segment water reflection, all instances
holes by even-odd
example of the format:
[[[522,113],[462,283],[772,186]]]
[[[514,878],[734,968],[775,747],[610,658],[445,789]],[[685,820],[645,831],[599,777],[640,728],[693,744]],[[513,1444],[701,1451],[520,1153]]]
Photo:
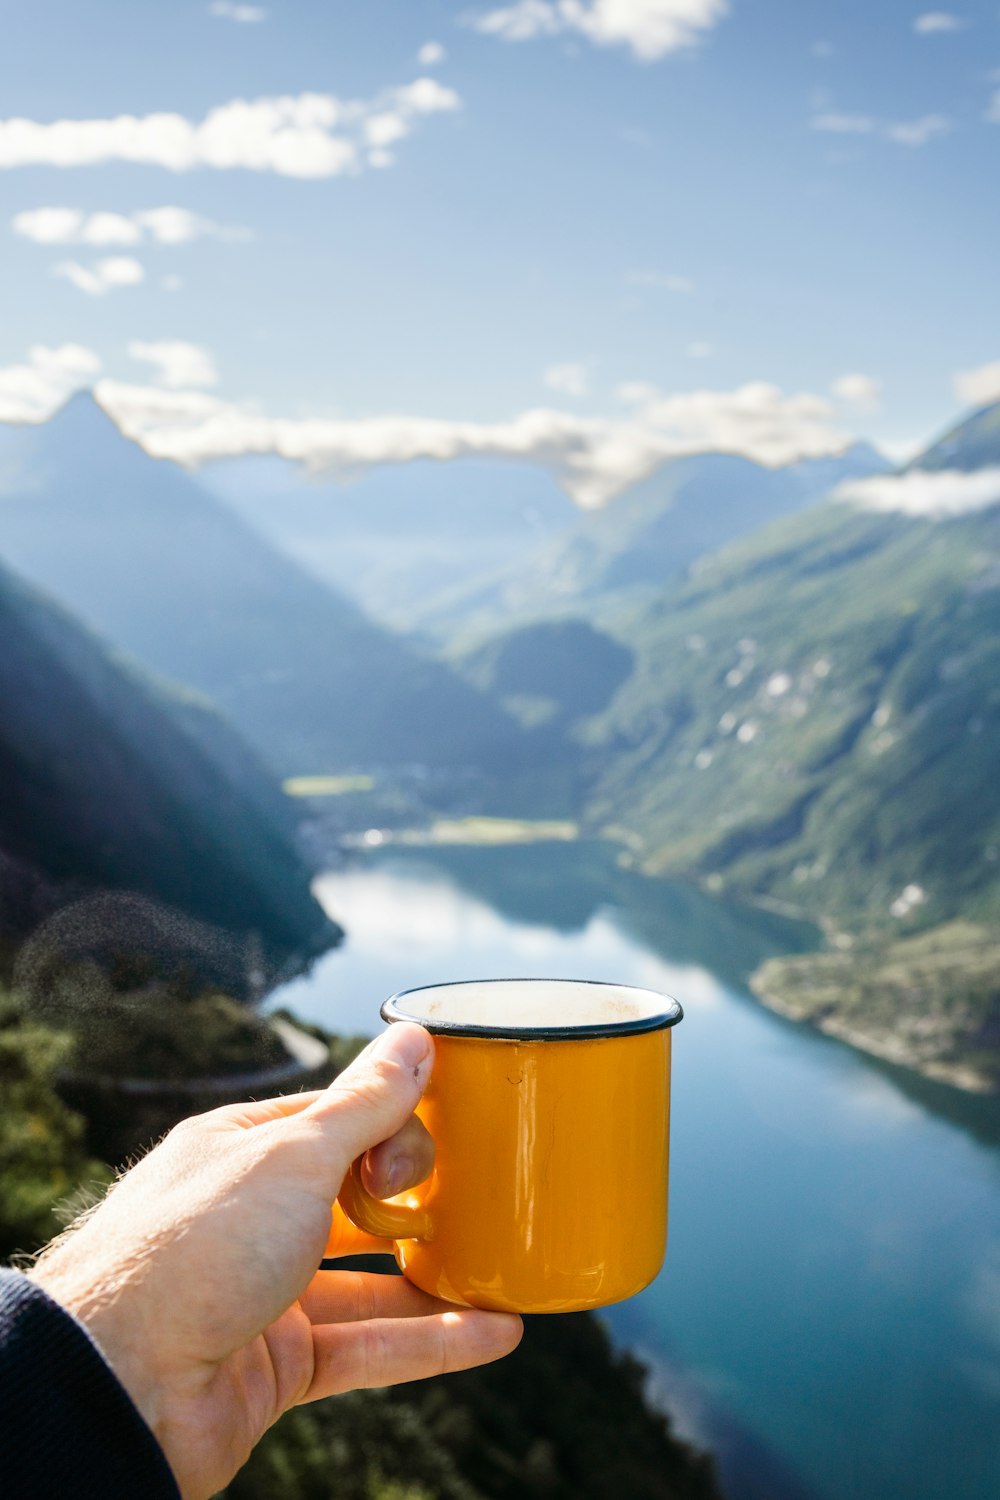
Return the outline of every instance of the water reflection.
[[[816,941],[812,932],[767,913],[750,913],[619,870],[605,849],[454,850],[381,858],[369,867],[331,875],[321,893],[348,930],[347,945],[283,995],[303,1013],[338,1029],[373,1029],[383,995],[408,985],[489,975],[558,975],[636,983],[678,995],[688,1011],[675,1052],[670,1246],[663,1275],[645,1293],[608,1313],[617,1335],[651,1358],[681,1420],[718,1450],[731,1500],[789,1500],[804,1493],[825,1500],[992,1500],[1000,1490],[1000,1326],[1000,1159],[997,1103],[955,1094],[766,1012],[748,994],[745,977],[767,954]]]

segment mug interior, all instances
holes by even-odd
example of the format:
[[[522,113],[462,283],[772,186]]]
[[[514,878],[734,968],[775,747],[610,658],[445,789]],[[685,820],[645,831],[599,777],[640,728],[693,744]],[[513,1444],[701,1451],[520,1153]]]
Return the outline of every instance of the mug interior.
[[[665,995],[636,987],[592,981],[543,979],[491,979],[427,986],[399,992],[385,1001],[380,1012],[386,1021],[414,1020],[433,1033],[535,1040],[562,1040],[653,1031],[674,1025],[683,1015],[679,1002]]]

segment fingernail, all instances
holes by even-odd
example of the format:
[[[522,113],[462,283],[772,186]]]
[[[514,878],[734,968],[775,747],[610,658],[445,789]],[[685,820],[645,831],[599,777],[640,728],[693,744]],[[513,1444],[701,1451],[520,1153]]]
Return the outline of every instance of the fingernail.
[[[415,1174],[415,1165],[411,1157],[403,1154],[391,1160],[386,1177],[386,1197],[392,1197],[412,1182]]]
[[[378,1057],[396,1062],[412,1071],[415,1079],[419,1082],[432,1053],[432,1044],[428,1033],[414,1023],[394,1023],[376,1040],[374,1054]]]

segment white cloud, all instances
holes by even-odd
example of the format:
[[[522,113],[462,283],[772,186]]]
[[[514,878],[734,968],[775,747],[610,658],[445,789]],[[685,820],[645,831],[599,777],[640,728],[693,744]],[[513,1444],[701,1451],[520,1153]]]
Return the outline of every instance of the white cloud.
[[[15,215],[11,222],[13,232],[38,243],[48,244],[71,243],[80,239],[85,217],[79,210],[57,207],[45,207],[35,210],[23,211]]]
[[[131,218],[156,241],[162,244],[173,245],[190,242],[203,237],[208,237],[231,241],[246,241],[253,238],[253,231],[243,226],[225,225],[173,204],[137,211]]]
[[[479,32],[513,42],[570,32],[581,34],[597,46],[627,46],[639,60],[652,61],[699,42],[703,34],[721,22],[729,9],[728,0],[517,0],[514,4],[472,16],[469,23]]]
[[[805,456],[818,456],[843,449],[849,438],[834,428],[832,404],[824,397],[810,393],[784,394],[777,386],[758,380],[729,391],[700,390],[678,394],[663,394],[651,388],[624,387],[621,394],[635,405],[637,417],[644,427],[663,434],[678,450],[739,452],[765,465],[781,465]]]
[[[460,109],[459,94],[427,76],[406,85],[388,89],[369,100],[342,101],[331,95],[314,93],[233,101],[213,109],[199,122],[174,113],[43,123],[21,118],[0,120],[0,169],[32,165],[74,167],[118,161],[160,166],[176,172],[204,168],[260,171],[301,178],[324,178],[362,170],[369,119],[390,114],[400,117],[408,135],[421,117]]]
[[[45,420],[75,389],[90,382],[100,371],[102,361],[94,351],[75,343],[68,343],[58,346],[33,345],[29,350],[25,362],[0,368],[0,422],[35,422]]]
[[[832,383],[831,390],[835,397],[862,412],[874,412],[879,409],[882,384],[880,380],[874,377],[858,373],[841,376]]]
[[[689,357],[699,359],[710,358],[715,352],[715,347],[710,342],[704,341],[694,341],[688,345],[686,351]]]
[[[648,476],[666,459],[688,453],[716,450],[742,454],[764,464],[775,465],[842,451],[852,436],[836,427],[830,401],[807,393],[788,395],[761,381],[730,391],[697,391],[665,396],[650,385],[633,383],[621,392],[636,409],[623,419],[596,418],[543,408],[525,411],[504,422],[480,423],[391,415],[351,420],[270,418],[252,409],[189,391],[162,392],[103,381],[97,388],[98,397],[126,432],[156,454],[193,466],[211,459],[258,452],[276,453],[316,470],[347,474],[369,466],[429,458],[445,461],[466,456],[488,456],[524,460],[545,467],[582,507],[600,506],[629,485]],[[163,396],[176,398],[165,412]],[[187,397],[194,398],[190,411],[183,403]]]
[[[430,67],[438,65],[445,61],[447,56],[446,50],[442,44],[436,41],[429,41],[420,47],[417,54],[417,61],[421,66]]]
[[[872,117],[829,112],[814,116],[810,122],[812,129],[824,132],[848,134],[867,134],[874,130],[875,123]]]
[[[956,373],[953,379],[953,384],[956,395],[964,404],[978,408],[1000,401],[1000,361],[995,361],[984,365]]]
[[[691,294],[695,289],[695,284],[689,277],[667,272],[640,269],[627,271],[625,277],[627,284],[638,287],[655,288],[663,289],[679,294]]]
[[[551,365],[545,371],[543,377],[544,383],[552,390],[577,398],[583,397],[588,393],[589,383],[589,373],[586,365],[582,363],[567,362]]]
[[[143,386],[103,378],[94,387],[95,396],[126,433],[137,436],[152,430],[168,435],[171,431],[187,432],[196,424],[227,410],[227,404],[220,398],[202,390],[172,390],[157,386]]]
[[[238,23],[251,24],[263,22],[267,16],[267,12],[264,7],[248,4],[236,3],[232,0],[213,0],[208,9],[212,15]]]
[[[365,123],[365,140],[371,147],[386,147],[405,137],[409,132],[409,126],[400,114],[390,111],[370,116]]]
[[[949,133],[953,125],[947,117],[939,115],[927,115],[913,121],[896,123],[887,127],[885,133],[888,138],[898,144],[911,147],[918,147],[927,143],[930,139]]]
[[[164,244],[181,244],[206,236],[232,240],[252,238],[252,231],[234,226],[226,226],[177,206],[163,206],[126,214],[104,210],[88,214],[75,209],[60,207],[47,207],[19,212],[10,223],[15,234],[41,244],[85,244],[93,246],[135,245],[147,240]]]
[[[914,30],[917,34],[924,35],[937,34],[956,31],[962,29],[966,24],[964,20],[953,13],[943,12],[929,12],[918,16],[914,22]]]
[[[141,263],[133,257],[125,256],[106,257],[86,267],[75,261],[60,262],[53,267],[52,275],[67,280],[81,291],[92,296],[102,296],[115,288],[137,285],[145,279],[145,272]]]
[[[211,386],[218,383],[218,374],[211,351],[203,346],[179,340],[162,340],[158,341],[131,341],[128,346],[128,354],[132,359],[152,364],[155,370],[154,379],[160,384],[172,390],[181,390],[185,388]]]
[[[120,213],[103,211],[92,214],[82,225],[80,238],[82,242],[97,246],[120,245],[133,245],[142,241],[141,227]]]
[[[953,470],[932,471],[912,470],[900,475],[881,475],[841,485],[834,493],[835,498],[875,510],[892,511],[934,519],[944,519],[983,509],[1000,501],[1000,467],[989,467],[970,472]]]

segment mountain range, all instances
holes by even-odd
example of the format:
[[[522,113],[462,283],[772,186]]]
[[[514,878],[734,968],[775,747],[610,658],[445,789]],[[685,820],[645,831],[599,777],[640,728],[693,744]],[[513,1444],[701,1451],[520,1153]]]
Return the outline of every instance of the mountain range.
[[[1000,908],[1000,878],[995,845],[1000,836],[1000,790],[993,775],[995,736],[1000,723],[1000,507],[937,522],[831,499],[703,559],[675,595],[644,604],[620,624],[622,637],[635,653],[635,668],[603,718],[588,724],[582,738],[607,761],[594,783],[592,810],[641,836],[652,870],[687,868],[747,893],[767,892],[850,925],[921,926],[959,913],[984,915]],[[982,412],[947,438],[953,455],[961,455],[967,435],[978,446],[987,415]],[[903,889],[916,884],[923,893],[902,917],[892,909]]]
[[[580,516],[577,508],[544,471],[528,464],[478,458],[459,459],[447,463],[422,460],[370,469],[345,483],[310,474],[279,458],[257,456],[208,464],[197,473],[198,483],[223,501],[306,570],[354,600],[371,618],[403,632],[422,616],[428,600],[502,566],[515,569],[549,540],[568,533]]]
[[[1000,788],[994,774],[1000,691],[1000,506],[936,520],[823,496],[847,479],[878,475],[885,463],[869,448],[776,471],[718,453],[673,461],[599,513],[570,513],[549,494],[526,532],[524,492],[482,524],[456,506],[469,474],[450,474],[451,489],[416,508],[426,535],[449,541],[448,569],[464,556],[465,581],[417,604],[428,556],[418,553],[399,598],[438,640],[439,656],[365,617],[359,606],[287,554],[308,555],[301,516],[319,529],[333,502],[328,488],[312,493],[289,533],[274,507],[275,488],[300,489],[283,465],[238,463],[205,486],[125,441],[89,397],[78,397],[45,428],[16,433],[0,445],[0,536],[7,555],[151,668],[210,695],[283,774],[421,765],[478,807],[577,816],[586,830],[616,838],[647,874],[687,874],[711,889],[780,904],[821,920],[836,941],[838,991],[853,995],[848,1023],[806,956],[771,967],[759,986],[772,1003],[889,1055],[886,1022],[866,1039],[861,970],[907,975],[910,950],[919,984],[898,983],[898,995],[922,994],[920,1067],[985,1087],[1000,1079],[997,996],[989,986],[991,929],[1000,913]],[[386,569],[406,572],[405,513],[417,481],[412,473],[373,487],[374,507],[327,535],[328,554],[370,555],[367,589],[377,577],[377,516],[397,531],[386,543]],[[970,415],[909,467],[973,471],[1000,463],[1000,405]],[[220,720],[172,701],[170,721],[210,765],[253,771]],[[506,537],[507,559],[489,576],[482,536]],[[258,818],[282,821],[284,807],[258,798]],[[963,1006],[951,1003],[966,954]],[[496,464],[479,476],[489,490]]]
[[[0,447],[0,555],[151,670],[207,695],[281,775],[419,765],[431,768],[505,770],[535,753],[518,726],[494,703],[451,671],[369,621],[355,605],[306,572],[172,463],[152,459],[122,435],[89,394],[81,393],[43,426],[21,429]]]
[[[570,731],[586,760],[586,826],[620,839],[647,873],[692,875],[712,890],[777,902],[822,921],[836,938],[836,982],[825,977],[833,956],[770,965],[760,988],[775,1004],[871,1049],[972,1087],[1000,1086],[1000,987],[987,979],[1000,961],[995,932],[1000,910],[1000,786],[996,774],[1000,710],[1000,505],[937,521],[831,499],[779,521],[696,562],[685,577],[653,595],[619,590],[603,630],[631,655],[631,667],[599,711],[579,716]],[[975,414],[927,451],[929,464],[971,470],[1000,460],[999,406]],[[469,662],[518,660],[541,681],[551,623],[520,627],[474,650]],[[878,971],[896,1000],[876,1008],[862,1003],[864,975]],[[606,681],[606,650],[595,656],[594,695]]]
[[[623,602],[632,603],[640,593],[660,599],[696,560],[782,516],[793,514],[817,502],[840,483],[884,472],[888,462],[869,445],[860,443],[833,457],[805,460],[780,468],[768,468],[736,454],[706,453],[666,461],[646,480],[635,484],[600,509],[577,514],[572,525],[513,561],[492,558],[487,569],[470,558],[462,583],[425,599],[413,612],[413,622],[454,650],[457,641],[469,645],[503,625],[580,612],[592,620],[605,617]]]

